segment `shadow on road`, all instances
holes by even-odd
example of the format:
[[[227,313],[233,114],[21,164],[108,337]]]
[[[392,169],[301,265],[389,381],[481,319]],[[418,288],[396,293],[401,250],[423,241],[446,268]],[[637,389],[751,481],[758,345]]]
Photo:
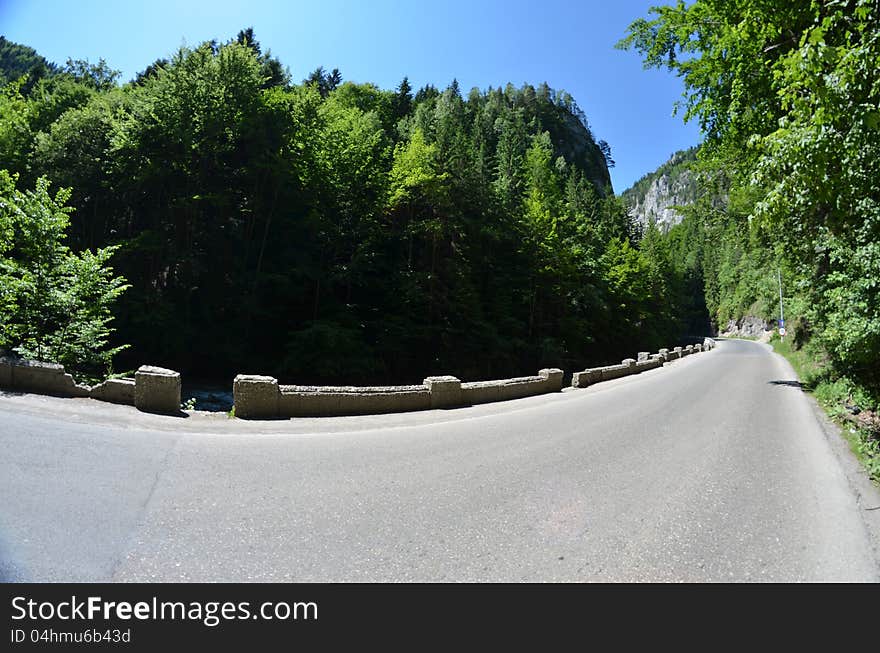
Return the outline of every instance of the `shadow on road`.
[[[773,385],[794,387],[801,389],[804,389],[805,387],[801,382],[792,380],[772,380],[767,383]]]

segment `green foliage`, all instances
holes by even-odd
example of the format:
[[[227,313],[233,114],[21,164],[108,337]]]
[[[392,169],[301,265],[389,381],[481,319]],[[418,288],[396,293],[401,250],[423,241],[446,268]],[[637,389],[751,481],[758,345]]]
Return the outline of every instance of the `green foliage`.
[[[872,388],[880,387],[876,362],[880,356],[880,202],[877,197],[877,180],[880,176],[880,39],[880,14],[874,0],[820,3],[744,0],[730,2],[698,1],[653,9],[656,18],[635,20],[620,47],[633,47],[643,54],[646,66],[666,66],[680,75],[685,83],[686,118],[698,118],[708,138],[699,155],[706,175],[704,194],[712,196],[711,182],[722,178],[728,200],[715,207],[706,200],[689,211],[704,226],[695,236],[702,251],[707,303],[717,324],[750,313],[766,318],[777,317],[775,271],[781,269],[790,318],[796,318],[801,343],[810,339],[829,356],[833,373]]]
[[[805,347],[800,346],[791,338],[780,339],[777,334],[770,340],[774,350],[785,357],[792,365],[806,390],[812,393],[823,407],[840,425],[852,449],[860,459],[871,478],[880,483],[880,425],[876,420],[880,410],[880,395],[875,388],[868,387],[856,379],[838,374],[824,357],[821,344],[815,341],[808,342]],[[875,419],[861,422],[852,414],[870,416]]]
[[[72,207],[65,206],[71,191],[60,188],[53,197],[49,192],[49,182],[44,178],[39,179],[34,190],[23,192],[15,188],[15,178],[0,170],[0,301],[3,308],[0,324],[0,346],[13,348],[24,356],[61,363],[75,371],[101,373],[110,369],[113,356],[122,350],[122,346],[110,347],[112,308],[116,300],[128,287],[122,278],[113,276],[111,268],[107,264],[116,247],[73,253],[64,243]]]
[[[398,144],[395,149],[392,167],[389,176],[389,191],[388,206],[392,211],[405,205],[410,206],[414,203],[425,203],[431,205],[441,201],[447,175],[438,171],[436,162],[437,152],[436,146],[427,144],[421,128],[416,128],[407,142]]]
[[[61,73],[72,77],[75,82],[98,91],[107,91],[115,87],[121,73],[110,68],[104,59],[99,59],[98,64],[92,64],[86,60],[78,60],[68,59]]]
[[[617,46],[623,48],[635,48],[643,55],[645,67],[665,67],[682,77],[685,87],[684,99],[676,108],[684,108],[686,120],[697,119],[709,140],[742,145],[753,135],[773,128],[781,112],[776,95],[775,79],[781,58],[797,45],[792,36],[799,34],[810,22],[815,11],[816,3],[754,0],[698,0],[689,4],[679,0],[675,5],[655,7],[650,10],[657,16],[652,19],[638,19],[630,25],[628,35]]]
[[[671,276],[668,266],[668,260],[656,229],[643,241],[640,250],[632,247],[629,240],[611,240],[601,260],[610,289],[613,305],[611,311],[621,343],[633,338],[636,333],[643,347],[658,347],[675,337],[677,330],[669,324],[675,318],[667,312],[666,302],[668,298],[667,277]]]
[[[26,76],[29,84],[28,88],[45,76],[51,76],[57,72],[57,67],[38,54],[34,49],[8,40],[4,36],[0,36],[0,87],[6,82],[11,82]]]
[[[0,88],[0,169],[6,169],[19,170],[25,167],[26,159],[33,136],[30,124],[28,104],[20,91],[24,79],[22,79],[15,82],[9,83]]]
[[[227,43],[209,42],[159,59],[123,87],[105,63],[73,62],[29,87],[8,83],[0,100],[0,160],[30,186],[42,175],[72,190],[68,200],[76,213],[60,211],[67,240],[54,251],[59,289],[45,310],[17,322],[26,350],[86,362],[89,342],[108,352],[106,313],[87,314],[85,305],[114,306],[119,337],[134,346],[118,355],[119,365],[134,368],[145,360],[205,376],[255,369],[300,382],[418,382],[428,374],[454,372],[468,378],[518,374],[544,365],[578,366],[631,354],[633,336],[652,343],[677,336],[683,325],[675,310],[687,301],[687,287],[674,275],[673,256],[649,233],[642,245],[624,204],[610,189],[610,145],[594,140],[585,116],[569,94],[542,85],[463,91],[455,80],[442,91],[428,85],[415,93],[405,78],[395,91],[343,81],[341,73],[319,68],[298,86],[246,28]],[[106,263],[112,251],[114,266],[132,285],[119,299]],[[59,279],[96,278],[93,285],[65,286]],[[69,328],[58,330],[60,312],[71,317]]]
[[[322,98],[325,98],[338,87],[342,80],[341,72],[335,68],[329,73],[324,70],[323,65],[311,73],[307,78],[303,80],[303,84],[314,87],[320,94]]]

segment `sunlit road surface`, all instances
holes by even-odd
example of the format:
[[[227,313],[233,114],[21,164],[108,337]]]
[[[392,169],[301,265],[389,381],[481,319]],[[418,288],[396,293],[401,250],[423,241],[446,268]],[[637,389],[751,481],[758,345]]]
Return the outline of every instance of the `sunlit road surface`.
[[[762,344],[723,340],[717,349],[635,376],[576,391],[470,408],[396,415],[253,422],[195,415],[187,419],[143,415],[131,408],[93,402],[7,394],[0,397],[0,574],[3,580],[74,581],[878,581],[878,569],[863,506],[806,397],[796,385],[791,367]]]

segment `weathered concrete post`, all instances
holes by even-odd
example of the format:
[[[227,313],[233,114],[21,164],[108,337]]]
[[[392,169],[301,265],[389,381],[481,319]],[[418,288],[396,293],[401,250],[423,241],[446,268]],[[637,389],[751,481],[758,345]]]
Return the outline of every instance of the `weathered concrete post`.
[[[150,366],[140,366],[135,375],[135,382],[134,403],[136,408],[145,412],[172,414],[180,413],[181,397],[181,378],[179,373],[172,370]]]
[[[247,418],[276,418],[279,414],[279,406],[280,392],[277,379],[267,376],[238,374],[234,379],[233,392],[233,402],[236,417]]]
[[[633,367],[635,366],[637,362],[636,360],[631,358],[627,358],[622,360],[622,365],[626,366],[627,367]]]
[[[672,353],[672,357],[673,359],[677,359],[681,358],[684,354],[682,352],[682,347],[679,346],[674,348]]]
[[[538,375],[546,379],[546,386],[549,391],[561,391],[562,387],[562,382],[564,371],[558,368],[546,368],[539,370]]]
[[[649,360],[649,352],[638,352],[637,357],[637,362],[641,362]]]
[[[660,348],[658,354],[664,362],[670,360],[669,354],[669,350],[666,348]]]
[[[431,405],[431,409],[440,408],[450,408],[462,405],[462,400],[461,381],[457,377],[445,375],[447,376],[436,376],[424,378],[423,385],[427,387],[430,393]]]

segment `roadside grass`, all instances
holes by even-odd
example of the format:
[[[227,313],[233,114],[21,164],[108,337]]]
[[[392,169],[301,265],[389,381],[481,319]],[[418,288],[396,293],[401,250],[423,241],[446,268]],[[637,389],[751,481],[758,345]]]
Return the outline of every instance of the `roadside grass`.
[[[880,424],[878,420],[878,403],[867,389],[847,378],[835,376],[823,353],[812,348],[809,343],[801,348],[795,348],[793,338],[781,339],[775,332],[769,341],[774,351],[786,358],[795,370],[804,390],[814,396],[821,407],[839,427],[850,448],[859,460],[874,482],[880,485]]]

